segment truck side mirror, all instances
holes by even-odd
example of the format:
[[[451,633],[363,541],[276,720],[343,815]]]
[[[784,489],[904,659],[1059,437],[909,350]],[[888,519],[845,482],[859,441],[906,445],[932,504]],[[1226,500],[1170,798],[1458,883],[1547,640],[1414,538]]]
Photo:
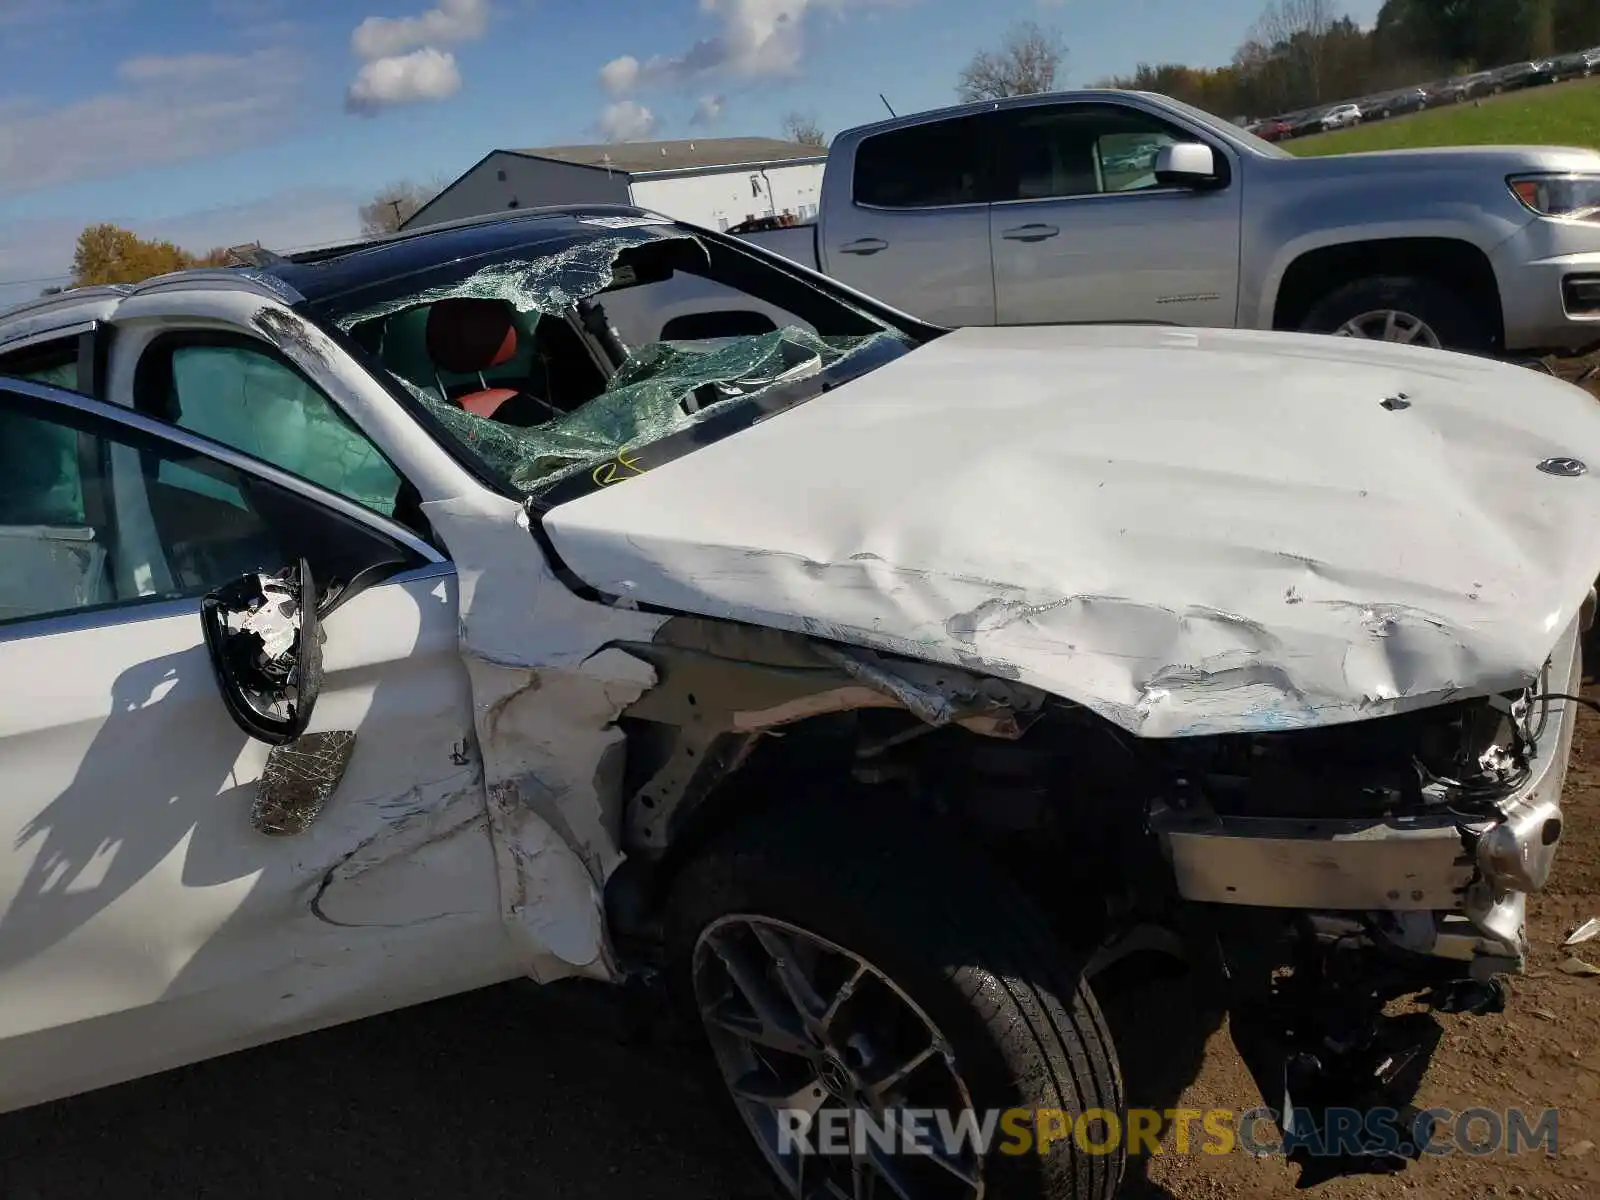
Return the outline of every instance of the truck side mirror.
[[[304,559],[276,575],[247,574],[204,596],[201,607],[202,629],[218,687],[230,716],[244,733],[275,747],[298,739],[308,726],[322,683],[322,639],[316,590],[309,565]]]
[[[1202,143],[1174,143],[1163,146],[1158,150],[1154,166],[1154,174],[1158,185],[1194,188],[1204,188],[1216,185],[1219,181],[1215,151],[1209,146]]]

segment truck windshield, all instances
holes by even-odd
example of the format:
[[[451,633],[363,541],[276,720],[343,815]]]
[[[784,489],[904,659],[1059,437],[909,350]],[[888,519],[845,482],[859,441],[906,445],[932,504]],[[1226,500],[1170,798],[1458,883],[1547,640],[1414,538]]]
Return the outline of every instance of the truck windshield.
[[[919,339],[848,299],[746,251],[659,218],[593,218],[589,226],[485,259],[446,263],[413,277],[347,294],[317,312],[361,346],[391,380],[427,409],[458,445],[494,477],[525,496],[562,498],[607,484],[748,426],[775,405],[803,402],[842,375],[872,368],[909,350]]]

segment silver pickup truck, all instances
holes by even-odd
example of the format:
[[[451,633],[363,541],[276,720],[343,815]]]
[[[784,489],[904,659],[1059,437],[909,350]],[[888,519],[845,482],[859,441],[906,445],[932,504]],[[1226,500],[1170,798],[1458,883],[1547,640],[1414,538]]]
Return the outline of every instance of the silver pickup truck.
[[[831,145],[817,223],[747,235],[749,239],[923,318],[951,326],[1113,321],[1326,332],[1495,354],[1583,353],[1600,344],[1600,152],[1538,147],[1477,147],[1300,158],[1192,106],[1150,93],[1092,90],[1024,97],[915,114],[845,131]]]

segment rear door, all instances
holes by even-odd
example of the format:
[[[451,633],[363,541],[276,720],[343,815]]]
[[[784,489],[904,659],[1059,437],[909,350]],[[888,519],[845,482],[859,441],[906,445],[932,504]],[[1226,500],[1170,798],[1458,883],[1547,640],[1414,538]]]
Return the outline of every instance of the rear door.
[[[81,396],[0,381],[0,878],[0,1109],[14,1108],[517,974],[500,916],[495,866],[473,746],[470,692],[458,648],[455,569],[440,553],[377,512],[214,443]],[[325,617],[325,679],[310,731],[355,736],[346,760],[300,742],[271,753],[232,724],[220,699],[198,619],[198,596],[244,572],[273,569],[305,556],[325,591],[334,580],[373,579]],[[269,769],[290,785],[269,805],[259,785]],[[336,784],[320,800],[316,778]]]
[[[1208,143],[1230,173],[1228,184],[1216,190],[1197,191],[1158,185],[1153,171],[1156,152],[1165,144],[1206,139],[1141,109],[1112,101],[1025,105],[996,113],[997,176],[991,217],[997,323],[1002,325],[1102,321],[1154,321],[1199,326],[1231,327],[1236,320],[1242,189],[1231,157],[1217,142]]]
[[[844,190],[829,193],[820,233],[827,272],[844,283],[925,320],[950,326],[991,325],[995,320],[995,295],[989,239],[988,193],[992,145],[986,131],[992,113],[931,120],[867,136],[855,149],[847,204]]]

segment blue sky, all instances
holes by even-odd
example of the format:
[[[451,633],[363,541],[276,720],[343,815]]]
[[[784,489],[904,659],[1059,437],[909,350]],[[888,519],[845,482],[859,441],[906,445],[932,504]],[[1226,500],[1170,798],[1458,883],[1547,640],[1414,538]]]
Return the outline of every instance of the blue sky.
[[[1266,0],[602,0],[0,0],[0,303],[26,297],[67,268],[73,237],[90,220],[114,220],[193,248],[256,239],[283,249],[338,239],[356,231],[355,205],[389,180],[452,178],[492,148],[652,137],[777,134],[785,111],[806,110],[829,132],[883,115],[880,91],[902,112],[951,103],[956,75],[975,49],[999,43],[1012,21],[1032,18],[1059,30],[1069,48],[1066,83],[1077,86],[1147,61],[1226,63]],[[1346,0],[1346,12],[1369,24],[1381,0]]]

